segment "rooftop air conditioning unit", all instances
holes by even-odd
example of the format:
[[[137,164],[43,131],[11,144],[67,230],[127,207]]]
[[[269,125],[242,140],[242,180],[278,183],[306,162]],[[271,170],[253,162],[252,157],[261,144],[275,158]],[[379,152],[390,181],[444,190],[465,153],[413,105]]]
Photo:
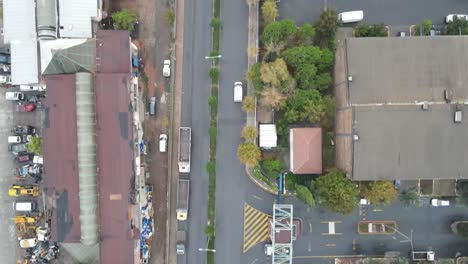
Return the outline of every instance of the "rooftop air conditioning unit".
[[[350,74],[348,77],[348,81],[351,82],[352,82],[353,78]]]
[[[457,123],[461,123],[462,119],[462,112],[461,110],[457,110],[456,112],[455,110],[454,117],[454,122]]]
[[[353,135],[353,140],[356,141],[360,140],[359,139],[359,136],[356,134]]]

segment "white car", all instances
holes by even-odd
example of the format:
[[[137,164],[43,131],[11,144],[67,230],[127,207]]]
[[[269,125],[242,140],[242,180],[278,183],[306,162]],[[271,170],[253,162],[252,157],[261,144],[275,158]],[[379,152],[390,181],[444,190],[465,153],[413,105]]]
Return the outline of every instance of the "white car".
[[[448,15],[447,15],[446,19],[446,23],[448,23],[452,22],[455,16],[460,20],[468,20],[468,15],[464,14],[450,14]]]
[[[436,207],[441,206],[448,206],[450,205],[450,201],[448,200],[435,199],[431,199],[431,205]]]
[[[167,134],[161,134],[159,137],[159,151],[162,152],[166,152],[167,150]]]
[[[166,77],[170,77],[171,72],[170,68],[171,62],[170,60],[164,60],[163,72],[163,76]]]
[[[12,100],[16,101],[20,100],[24,100],[25,97],[23,93],[21,92],[6,92],[5,94],[5,98],[8,100]]]
[[[234,102],[242,102],[243,98],[243,91],[242,82],[235,82],[234,85]]]

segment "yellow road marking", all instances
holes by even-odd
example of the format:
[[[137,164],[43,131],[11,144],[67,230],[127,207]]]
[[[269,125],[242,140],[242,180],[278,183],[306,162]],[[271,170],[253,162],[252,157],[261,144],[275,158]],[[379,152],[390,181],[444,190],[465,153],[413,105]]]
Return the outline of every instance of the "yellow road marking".
[[[269,215],[262,212],[256,209],[245,203],[244,208],[243,245],[243,252],[245,253],[252,247],[258,243],[262,241],[266,241],[268,238],[268,219]]]

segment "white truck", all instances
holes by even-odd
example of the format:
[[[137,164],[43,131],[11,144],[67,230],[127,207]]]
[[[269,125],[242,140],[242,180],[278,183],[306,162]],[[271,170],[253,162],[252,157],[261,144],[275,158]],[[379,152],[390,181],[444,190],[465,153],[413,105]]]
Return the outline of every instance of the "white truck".
[[[183,221],[187,220],[188,216],[189,198],[189,193],[190,181],[188,180],[179,179],[178,181],[177,202],[177,207],[176,212],[177,216],[177,220],[182,221]]]
[[[178,159],[178,164],[179,172],[182,173],[189,173],[190,171],[190,167],[191,145],[191,128],[189,127],[180,127],[179,130],[179,138]]]
[[[435,253],[432,251],[412,251],[411,253],[412,259],[412,260],[417,261],[424,261],[433,262],[435,259]]]
[[[163,68],[163,76],[166,77],[170,77],[171,71],[170,67],[171,63],[171,61],[169,60],[164,60],[163,65],[164,63]]]

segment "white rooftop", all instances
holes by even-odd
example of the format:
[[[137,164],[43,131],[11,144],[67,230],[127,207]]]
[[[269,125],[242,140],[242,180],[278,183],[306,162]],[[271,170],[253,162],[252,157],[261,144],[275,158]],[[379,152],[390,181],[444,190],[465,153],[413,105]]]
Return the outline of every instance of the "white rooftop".
[[[6,43],[19,42],[17,41],[36,39],[36,23],[35,0],[3,0],[3,14],[4,36],[4,42]]]
[[[12,42],[11,47],[11,71],[12,83],[13,85],[26,84],[36,84],[39,82],[38,73],[38,49],[36,40],[28,40],[30,41]]]
[[[92,38],[92,17],[96,17],[98,13],[98,0],[65,0],[61,1],[59,0],[59,33],[61,38]]]
[[[262,148],[270,148],[277,147],[277,137],[275,124],[260,124],[259,127],[259,146]]]

